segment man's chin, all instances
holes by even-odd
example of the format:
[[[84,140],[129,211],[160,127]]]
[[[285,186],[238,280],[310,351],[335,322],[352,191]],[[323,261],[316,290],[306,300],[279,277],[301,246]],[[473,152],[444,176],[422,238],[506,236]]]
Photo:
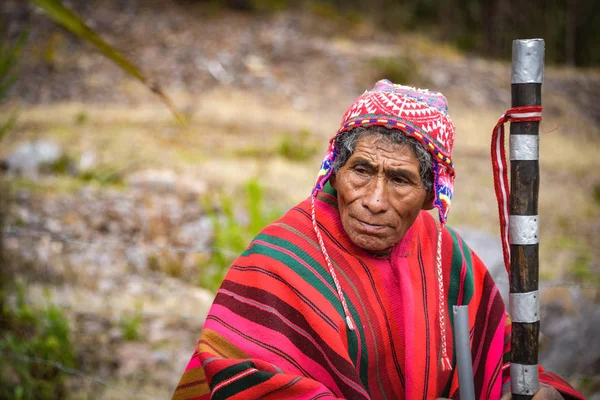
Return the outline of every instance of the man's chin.
[[[358,234],[354,234],[349,237],[355,245],[371,253],[385,253],[390,251],[394,244],[389,245],[389,242],[373,236],[362,234]]]

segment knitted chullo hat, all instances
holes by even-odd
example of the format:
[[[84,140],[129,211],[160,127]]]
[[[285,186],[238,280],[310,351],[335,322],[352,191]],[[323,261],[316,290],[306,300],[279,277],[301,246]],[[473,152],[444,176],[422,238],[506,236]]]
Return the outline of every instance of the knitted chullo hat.
[[[338,150],[335,146],[335,139],[342,133],[357,127],[382,126],[392,129],[398,129],[408,136],[416,139],[433,155],[434,165],[434,176],[435,206],[438,210],[441,223],[446,223],[452,198],[454,178],[455,174],[451,158],[454,142],[454,125],[447,113],[448,108],[446,99],[441,93],[394,84],[387,80],[382,80],[377,82],[371,91],[367,91],[355,101],[343,116],[341,126],[336,135],[331,139],[327,154],[321,166],[313,192],[313,196],[323,188],[333,171],[333,164],[338,154]]]
[[[446,351],[445,306],[441,260],[441,225],[446,223],[452,199],[455,174],[451,154],[454,144],[454,125],[448,114],[447,99],[440,93],[394,84],[386,79],[377,82],[372,90],[366,92],[355,101],[343,116],[341,126],[336,135],[331,139],[326,156],[321,166],[312,195],[312,214],[313,226],[343,307],[348,327],[353,330],[354,326],[343,294],[316,222],[315,197],[324,186],[333,172],[333,166],[338,154],[335,141],[340,134],[358,127],[383,126],[387,128],[400,130],[407,136],[414,138],[432,155],[434,178],[433,186],[435,196],[434,205],[438,210],[440,225],[438,230],[436,258],[439,293],[439,315],[442,344],[441,362],[444,369],[451,369],[450,361]]]

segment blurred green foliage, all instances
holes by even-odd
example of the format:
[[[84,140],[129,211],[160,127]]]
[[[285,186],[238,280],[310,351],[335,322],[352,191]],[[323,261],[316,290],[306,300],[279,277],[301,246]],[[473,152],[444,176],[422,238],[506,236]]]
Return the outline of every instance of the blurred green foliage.
[[[315,143],[311,141],[311,132],[307,129],[302,129],[296,133],[288,133],[283,135],[278,144],[276,150],[277,154],[287,159],[294,161],[305,161],[309,159],[317,153],[319,149]]]
[[[27,37],[27,33],[23,32],[14,43],[4,39],[0,35],[0,101],[4,100],[9,90],[17,79],[17,75],[14,71],[14,69],[18,63],[19,57]]]
[[[280,210],[268,207],[265,203],[264,189],[256,179],[249,181],[244,188],[244,192],[240,199],[223,194],[218,196],[219,211],[215,210],[210,212],[209,216],[212,221],[214,229],[214,239],[211,257],[207,263],[200,268],[199,285],[215,292],[219,287],[232,262],[244,251],[251,241],[264,227],[278,218],[283,214]],[[210,205],[206,205],[207,210],[211,209]]]
[[[25,285],[16,279],[12,271],[14,267],[8,259],[5,251],[4,234],[0,234],[0,360],[0,399],[58,399],[66,397],[65,376],[64,368],[72,368],[75,363],[75,355],[71,337],[71,328],[63,311],[58,307],[52,305],[40,308],[33,307],[28,300],[28,295]],[[0,181],[0,232],[3,232],[5,219],[12,202],[12,184]]]
[[[174,115],[181,125],[185,125],[186,122],[184,118],[175,107],[172,101],[157,83],[149,80],[138,67],[116,49],[108,43],[95,31],[86,25],[85,21],[76,13],[69,8],[65,6],[61,0],[26,0],[30,3],[36,6],[49,18],[79,38],[95,46],[104,56],[112,61],[129,75],[142,83],[162,101],[170,110]],[[50,63],[54,63],[56,46],[60,41],[61,36],[59,35],[51,39],[43,58]]]
[[[573,256],[568,269],[568,274],[572,276],[574,280],[582,282],[597,284],[600,283],[600,274],[592,268],[594,257],[592,250],[585,245],[570,237],[563,236],[557,239],[556,245],[561,248],[570,250],[572,252]]]
[[[119,322],[119,327],[124,339],[128,341],[138,341],[141,337],[141,332],[140,332],[143,321],[142,304],[137,304],[135,313],[128,313],[121,315]]]
[[[0,103],[2,103],[6,98],[10,89],[16,81],[18,76],[14,69],[17,66],[21,52],[27,38],[27,33],[23,32],[16,41],[12,42],[5,40],[0,34]],[[7,113],[6,116],[0,117],[0,140],[9,132],[11,131],[16,121],[17,113],[16,108]],[[0,22],[0,31],[2,26]]]
[[[123,187],[125,186],[124,178],[125,170],[106,163],[99,163],[83,170],[77,170],[75,158],[68,154],[63,154],[60,158],[49,164],[41,165],[41,171],[53,174],[72,178],[75,184],[79,183],[84,184],[94,184],[100,186]]]
[[[406,55],[405,56],[384,58],[372,58],[369,63],[369,68],[373,76],[369,79],[370,82],[382,79],[387,79],[393,82],[418,82],[421,76],[419,66],[415,59]]]
[[[325,19],[343,31],[344,26],[337,24],[340,18],[370,21],[376,28],[394,33],[410,31],[428,35],[456,46],[462,50],[476,53],[495,58],[510,58],[513,39],[544,38],[546,43],[546,60],[555,63],[565,63],[580,66],[600,66],[600,2],[596,0],[532,0],[525,2],[517,0],[447,0],[443,1],[423,0],[372,0],[368,2],[357,0],[298,0],[294,1],[278,0],[219,0],[220,5],[240,10],[251,11],[269,10],[273,11],[285,8],[302,8]]]
[[[92,168],[82,171],[79,176],[80,180],[87,183],[95,183],[104,186],[115,186],[120,187],[124,186],[124,170],[105,164],[101,164]]]
[[[261,159],[263,160],[270,157],[277,156],[284,158],[291,161],[297,161],[299,162],[309,160],[319,152],[320,148],[310,130],[304,128],[294,132],[284,132],[278,137],[277,142],[269,146],[262,144],[245,146],[245,147],[235,151],[235,155],[239,157],[248,157]]]
[[[0,292],[1,315],[0,332],[0,351],[3,361],[0,365],[0,398],[21,399],[57,399],[66,397],[64,372],[51,363],[58,363],[65,367],[72,368],[75,362],[74,350],[71,340],[71,330],[67,319],[61,309],[55,306],[37,309],[26,302],[27,293],[22,285],[17,285],[16,296],[16,302],[9,301],[9,289],[6,284]]]
[[[598,184],[594,186],[593,191],[593,199],[596,205],[600,205],[600,184]]]
[[[288,0],[252,0],[251,3],[253,8],[257,10],[264,11],[279,11],[287,8],[288,4]]]
[[[338,33],[342,34],[353,30],[359,27],[364,21],[363,16],[351,10],[343,10],[327,2],[316,0],[307,0],[305,6],[308,12],[313,15],[317,16],[327,21],[327,24],[334,26]]]
[[[587,66],[600,65],[600,7],[600,2],[593,0],[533,0],[526,2],[515,0],[449,0],[437,2],[432,0],[407,0],[400,2],[392,0],[374,0],[370,2],[364,2],[357,0],[318,0],[344,10],[350,9],[370,19],[378,27],[395,32],[410,30],[432,35],[436,38],[455,44],[462,49],[497,58],[511,58],[512,39],[540,37],[546,40],[546,59],[551,62]]]

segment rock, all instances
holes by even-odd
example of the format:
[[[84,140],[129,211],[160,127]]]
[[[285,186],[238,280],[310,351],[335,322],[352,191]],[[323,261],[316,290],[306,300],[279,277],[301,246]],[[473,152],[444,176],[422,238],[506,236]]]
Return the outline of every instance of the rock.
[[[207,252],[210,247],[213,234],[213,228],[211,219],[205,216],[193,221],[186,223],[179,228],[175,235],[175,240],[178,245],[192,248],[194,252]]]
[[[116,282],[112,279],[105,278],[98,281],[97,290],[101,293],[109,293],[113,291],[114,291],[117,286]]]
[[[267,72],[267,67],[263,58],[259,56],[254,54],[250,54],[244,59],[244,63],[245,67],[249,70],[249,72],[258,77],[265,77],[269,75],[268,70]]]
[[[430,78],[436,88],[445,88],[449,86],[450,78],[449,73],[445,71],[440,69],[441,70],[435,70],[430,74]]]
[[[166,322],[162,319],[156,319],[149,323],[147,341],[153,345],[169,340],[170,331],[169,333],[165,326]]]
[[[501,244],[499,236],[495,236],[483,231],[470,228],[457,228],[456,230],[463,239],[485,264],[498,287],[505,304],[508,304],[509,283],[507,273],[504,264]]]
[[[6,157],[6,164],[7,168],[10,173],[19,174],[32,178],[34,178],[38,176],[42,167],[53,164],[59,161],[64,154],[62,149],[57,143],[47,140],[40,140],[36,141],[29,141],[24,143],[19,146],[11,153]]]
[[[117,327],[112,327],[108,332],[108,336],[110,341],[113,342],[118,342],[123,340],[123,333],[121,328]]]
[[[142,294],[144,289],[143,282],[138,276],[132,276],[127,283],[126,286],[127,293],[128,293],[134,296]]]
[[[97,157],[95,153],[91,151],[86,151],[88,152],[85,152],[81,155],[77,165],[77,169],[80,173],[83,172],[88,171],[94,167],[97,163]]]
[[[131,378],[144,372],[151,371],[154,364],[152,352],[145,343],[125,342],[118,347],[116,355],[119,361],[119,365],[118,376],[124,379]]]
[[[148,265],[148,256],[147,252],[144,248],[137,246],[139,247],[132,247],[127,249],[125,254],[128,264],[132,266],[137,273],[141,272],[147,269]]]
[[[164,351],[155,351],[152,356],[154,361],[160,364],[167,364],[170,360],[170,356],[168,352]]]
[[[133,186],[158,192],[173,191],[177,180],[177,176],[172,170],[144,170],[133,174],[128,178],[127,183]]]
[[[561,290],[570,292],[564,295],[572,297],[574,301],[571,307],[566,307],[562,299],[564,296],[553,296],[554,300],[546,304],[542,304],[541,315],[541,331],[543,339],[540,343],[540,363],[548,370],[565,377],[576,375],[593,375],[597,372],[600,365],[600,347],[599,343],[600,331],[600,307],[591,300],[585,297],[580,288],[561,288]],[[569,354],[565,358],[565,352]]]
[[[127,183],[135,187],[161,193],[172,192],[186,194],[200,195],[206,192],[207,188],[206,182],[187,176],[179,176],[174,172],[170,170],[159,170],[149,169],[132,174],[127,180]]]

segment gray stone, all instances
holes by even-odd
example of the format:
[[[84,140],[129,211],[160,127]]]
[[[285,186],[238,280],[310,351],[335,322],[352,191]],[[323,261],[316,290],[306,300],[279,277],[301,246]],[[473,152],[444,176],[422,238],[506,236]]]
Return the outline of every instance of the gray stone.
[[[128,184],[134,187],[151,191],[165,193],[165,192],[186,193],[194,195],[200,195],[206,192],[207,188],[206,182],[189,176],[179,176],[174,171],[165,169],[161,170],[150,169],[148,170],[140,171],[133,174],[127,179]]]
[[[148,256],[147,251],[143,248],[138,246],[136,247],[127,248],[125,254],[128,264],[134,268],[136,272],[141,272],[147,269],[148,265]]]
[[[191,248],[195,252],[205,252],[209,250],[213,234],[213,228],[212,223],[209,217],[203,217],[194,221],[188,222],[180,227],[177,232],[175,238],[178,245]]]
[[[153,360],[158,363],[161,364],[167,364],[170,360],[170,356],[168,352],[164,351],[157,351],[153,352]]]
[[[77,165],[77,170],[80,172],[84,172],[89,170],[96,166],[97,162],[97,157],[95,153],[91,151],[87,151],[82,154]]]
[[[7,168],[10,173],[20,174],[34,178],[39,174],[41,167],[55,163],[64,155],[62,148],[57,143],[47,140],[39,140],[37,141],[29,141],[21,144],[11,153],[7,156],[6,161]]]
[[[542,306],[541,315],[541,332],[544,338],[540,342],[540,362],[546,369],[566,377],[574,375],[595,375],[600,365],[600,307],[581,293],[582,289],[577,288],[570,290],[573,304],[566,304],[563,298],[569,295],[560,296],[557,292],[553,295],[554,300]]]

